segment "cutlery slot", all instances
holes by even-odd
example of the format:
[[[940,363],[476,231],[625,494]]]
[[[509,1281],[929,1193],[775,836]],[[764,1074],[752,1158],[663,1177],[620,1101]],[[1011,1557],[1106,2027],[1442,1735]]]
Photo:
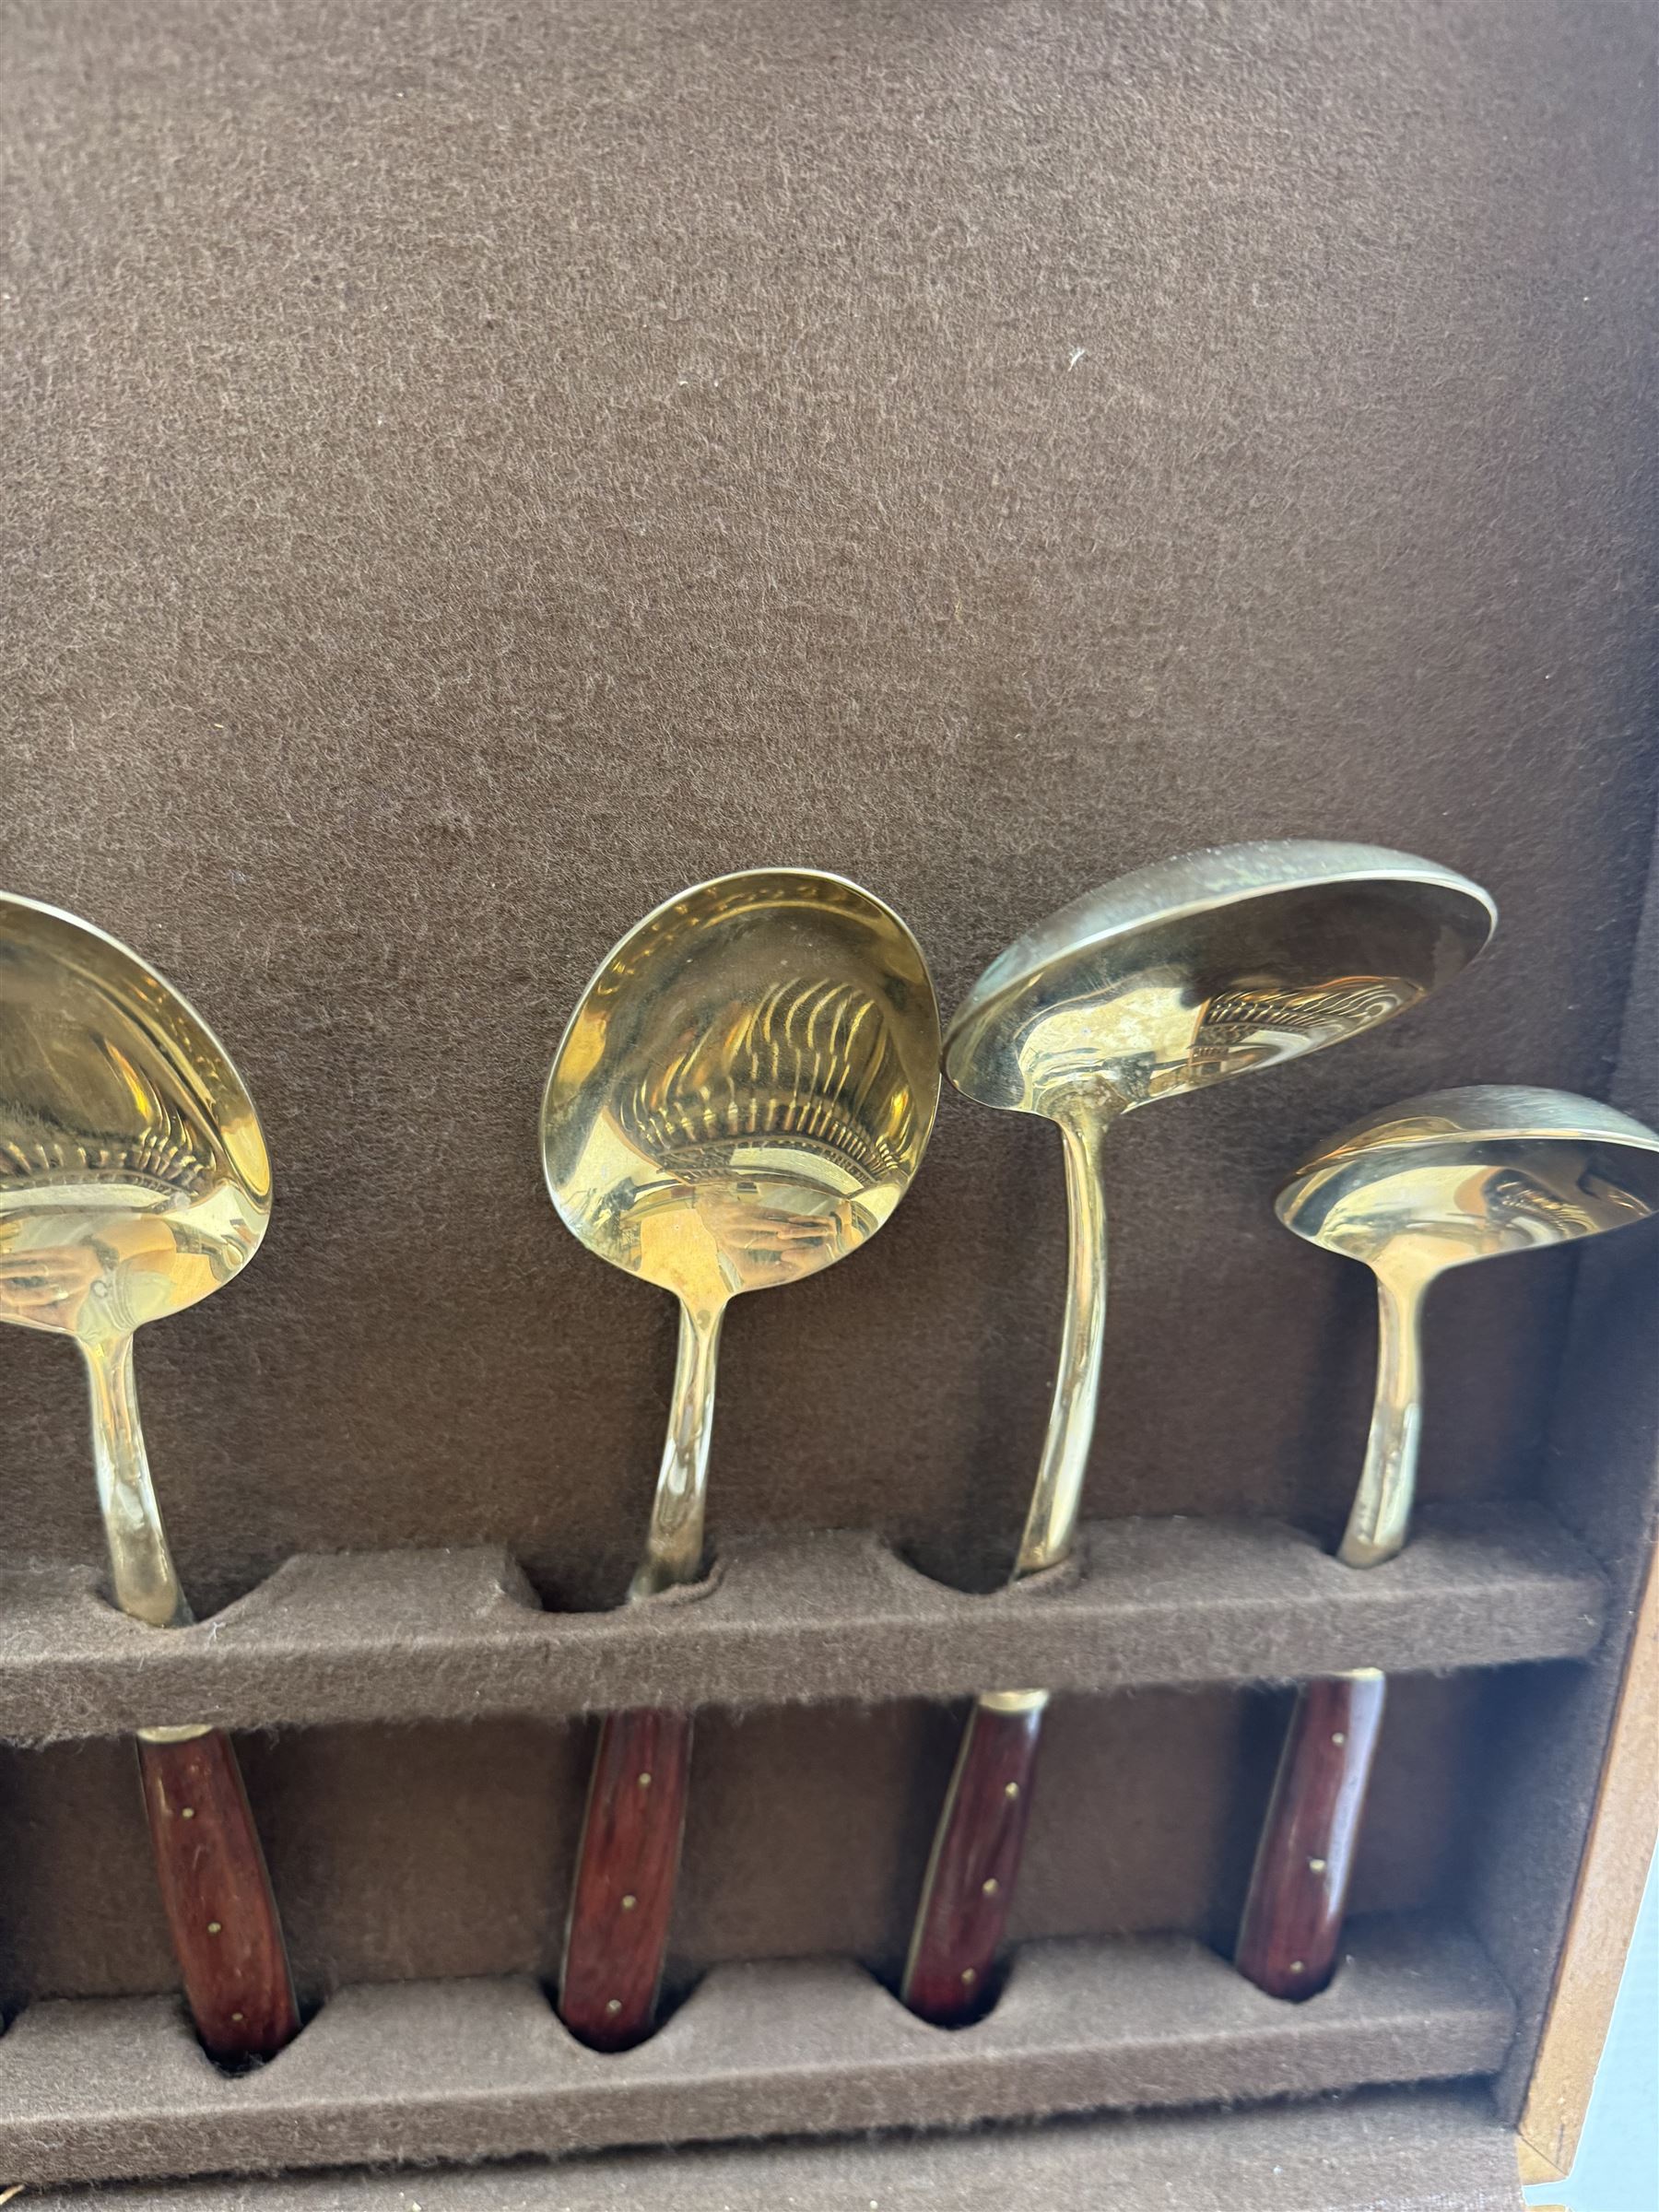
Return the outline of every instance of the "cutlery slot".
[[[1019,1959],[996,2014],[955,2034],[924,2026],[858,1967],[829,1959],[720,1967],[649,2043],[613,2058],[587,2052],[561,2029],[534,1981],[513,1978],[356,1987],[341,1991],[273,2065],[232,2080],[206,2064],[169,1998],[43,2003],[26,2011],[0,2041],[0,2160],[20,2181],[262,2171],[372,2162],[497,2159],[653,2143],[966,2124],[1022,2115],[1317,2093],[1358,2084],[1459,2077],[1497,2065],[1514,2028],[1510,1999],[1468,1936],[1438,1923],[1382,1921],[1356,1927],[1350,1971],[1317,2006],[1274,2006],[1190,1938],[1036,1945]]]
[[[759,1537],[730,1545],[704,1586],[605,1613],[548,1613],[500,1547],[296,1557],[213,1621],[161,1633],[103,1606],[82,1567],[0,1568],[0,1740],[33,1741],[197,1721],[234,1728],[515,1714],[546,1718],[648,1704],[700,1706],[961,1696],[1007,1685],[1091,1692],[1171,1683],[1294,1678],[1360,1665],[1424,1670],[1587,1655],[1605,1633],[1608,1589],[1603,1569],[1547,1505],[1429,1510],[1402,1558],[1361,1577],[1336,1563],[1306,1533],[1277,1521],[1178,1519],[1084,1524],[1074,1561],[1057,1575],[978,1597],[929,1580],[869,1531]]]

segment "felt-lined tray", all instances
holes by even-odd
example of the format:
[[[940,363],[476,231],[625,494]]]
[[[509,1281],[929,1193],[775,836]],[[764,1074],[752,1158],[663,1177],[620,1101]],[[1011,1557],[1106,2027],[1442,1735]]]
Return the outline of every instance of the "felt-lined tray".
[[[1040,2129],[993,2126],[879,2142],[792,2142],[741,2148],[691,2147],[669,2153],[625,2153],[414,2173],[360,2171],[267,2180],[227,2179],[173,2185],[165,2194],[171,2212],[616,2212],[669,2204],[685,2212],[860,2212],[868,2205],[900,2212],[1330,2212],[1337,2187],[1344,2205],[1415,2212],[1513,2212],[1516,2201],[1512,2139],[1479,2087],[1462,2085],[1417,2092],[1369,2090],[1261,2109],[1057,2120]],[[96,2190],[96,2204],[129,2212],[157,2201],[152,2183]],[[29,2212],[88,2212],[87,2191],[29,2192]]]
[[[300,1557],[211,1620],[164,1635],[127,1619],[101,1599],[89,1568],[0,1571],[0,1736],[24,1743],[120,1733],[139,1726],[208,1721],[229,1728],[512,1714],[549,1717],[649,1702],[679,1706],[958,1696],[1006,1681],[1074,1690],[1299,1677],[1359,1665],[1428,1672],[1587,1654],[1602,1635],[1607,1590],[1596,1564],[1545,1508],[1524,1504],[1428,1514],[1410,1548],[1386,1567],[1358,1577],[1304,1535],[1278,1521],[1132,1521],[1087,1526],[1073,1570],[986,1596],[966,1595],[920,1575],[872,1534],[763,1537],[735,1545],[703,1589],[599,1614],[545,1612],[502,1548]]]
[[[1387,1917],[1351,1927],[1343,1972],[1329,1993],[1299,2006],[1265,1998],[1208,1948],[1184,1938],[1031,1945],[1018,1956],[995,2012],[971,2030],[940,2030],[916,2020],[868,1975],[842,1960],[717,1968],[647,2044],[621,2057],[595,2055],[570,2038],[535,1982],[523,1978],[343,1990],[274,2063],[229,2079],[205,2059],[173,2000],[46,2003],[28,2008],[0,2042],[0,2171],[22,2181],[380,2162],[459,2160],[653,2143],[963,2124],[999,2116],[1305,2095],[1355,2085],[1459,2077],[1495,2069],[1514,2030],[1512,2000],[1476,1945],[1455,1926]]]

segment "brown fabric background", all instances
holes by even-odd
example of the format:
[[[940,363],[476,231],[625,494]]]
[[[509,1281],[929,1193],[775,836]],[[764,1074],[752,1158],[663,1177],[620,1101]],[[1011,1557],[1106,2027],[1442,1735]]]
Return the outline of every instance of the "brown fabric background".
[[[280,1182],[272,1237],[235,1292],[145,1337],[139,1360],[157,1473],[192,1595],[218,1606],[297,1551],[505,1542],[555,1603],[614,1598],[638,1546],[666,1398],[672,1312],[575,1247],[541,1195],[532,1135],[538,1084],[566,1012],[607,944],[657,898],[717,869],[777,859],[841,868],[894,902],[922,935],[947,1006],[1009,935],[1109,874],[1206,841],[1329,832],[1417,849],[1477,875],[1504,909],[1496,948],[1440,1003],[1344,1051],[1131,1120],[1117,1140],[1114,1304],[1089,1513],[1273,1512],[1328,1533],[1349,1494],[1369,1394],[1370,1287],[1276,1229],[1265,1194],[1307,1143],[1386,1098],[1455,1080],[1524,1078],[1604,1092],[1615,1065],[1651,831],[1653,84],[1646,15],[1600,4],[1240,8],[572,0],[546,6],[2,5],[11,227],[4,318],[7,683],[0,728],[0,882],[81,911],[158,961],[221,1030],[262,1104]],[[712,1531],[873,1526],[947,1579],[983,1587],[1007,1560],[1041,1426],[1058,1315],[1062,1187],[1048,1132],[947,1100],[918,1189],[871,1253],[731,1320],[715,1446]],[[521,1722],[292,1735],[248,1749],[306,1982],[545,1970],[573,1825],[582,1734]],[[944,1715],[899,1706],[712,1717],[703,1734],[678,1965],[829,1948],[890,1967],[948,1745]],[[1271,1752],[1266,1702],[1220,1690],[1059,1707],[1025,1932],[1225,1926]],[[1392,1742],[1364,1879],[1372,1903],[1450,1902],[1477,1922],[1535,2022],[1575,1857],[1578,1818],[1537,1825],[1526,1786],[1559,1719],[1584,1802],[1610,1676],[1571,1670],[1407,1691],[1421,1728]],[[1547,1493],[1627,1592],[1651,1408],[1598,1430],[1547,1430],[1572,1265],[1556,1258],[1448,1285],[1435,1313],[1425,1490],[1441,1500]],[[9,1994],[168,1984],[120,1746],[5,1754]],[[78,1382],[65,1348],[10,1331],[0,1345],[0,1547],[10,1560],[99,1558]],[[1571,1358],[1629,1404],[1640,1353],[1625,1260],[1603,1292],[1628,1318]]]
[[[844,869],[898,904],[929,949],[947,1006],[1012,934],[1107,875],[1202,842],[1286,833],[1373,837],[1469,869],[1504,908],[1495,952],[1438,1005],[1344,1051],[1131,1120],[1117,1144],[1117,1285],[1090,1512],[1275,1509],[1329,1525],[1349,1488],[1370,1359],[1367,1282],[1280,1233],[1265,1198],[1306,1142],[1389,1096],[1462,1078],[1606,1079],[1645,853],[1654,761],[1641,741],[1647,460],[1640,383],[1652,308],[1642,16],[1600,6],[1077,9],[563,0],[553,8],[100,4],[6,7],[14,240],[6,309],[10,673],[0,877],[92,917],[153,957],[221,1029],[263,1107],[280,1183],[272,1236],[246,1281],[140,1347],[153,1454],[189,1584],[210,1606],[298,1549],[506,1539],[556,1594],[614,1595],[639,1541],[672,1364],[670,1304],[577,1248],[542,1196],[532,1134],[539,1084],[564,1017],[608,943],[657,898],[713,870],[780,858]],[[1011,1549],[1043,1415],[1060,1291],[1061,1181],[1049,1131],[947,1100],[924,1181],[877,1245],[819,1280],[734,1312],[716,1436],[712,1526],[879,1524],[959,1579],[988,1577]],[[1550,1378],[1535,1335],[1566,1276],[1548,1266],[1448,1287],[1438,1329],[1426,1481],[1440,1495],[1523,1480]],[[76,1376],[64,1347],[18,1334],[5,1343],[0,1537],[9,1554],[98,1552]]]

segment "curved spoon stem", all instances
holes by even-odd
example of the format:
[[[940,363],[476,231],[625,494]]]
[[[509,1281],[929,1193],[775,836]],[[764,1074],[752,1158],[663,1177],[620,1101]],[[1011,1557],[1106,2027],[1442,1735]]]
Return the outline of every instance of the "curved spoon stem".
[[[79,1340],[88,1375],[98,1489],[110,1556],[115,1600],[124,1612],[159,1629],[190,1625],[193,1618],[170,1552],[153,1489],[140,1423],[133,1361],[133,1337],[131,1332],[104,1340]]]
[[[670,1421],[653,1503],[645,1559],[633,1579],[629,1594],[636,1598],[698,1580],[702,1571],[709,1448],[714,1403],[717,1356],[724,1307],[698,1312],[682,1303]]]
[[[1420,1284],[1395,1282],[1379,1275],[1379,1349],[1375,1405],[1359,1488],[1338,1554],[1343,1563],[1358,1567],[1375,1566],[1394,1557],[1405,1544],[1414,1499],[1421,1419]]]
[[[1068,1273],[1060,1355],[1043,1450],[1015,1570],[1016,1580],[1060,1563],[1070,1552],[1095,1419],[1107,1298],[1108,1235],[1103,1171],[1103,1143],[1112,1117],[1080,1107],[1058,1123],[1064,1141],[1069,1221]]]
[[[926,1868],[901,1987],[901,2000],[920,2016],[942,2026],[962,2023],[984,2011],[1017,1886],[1047,1694],[1040,1689],[982,1694],[970,1717]],[[1064,1141],[1068,1204],[1068,1273],[1061,1349],[1042,1453],[1014,1573],[1015,1581],[1063,1562],[1070,1552],[1094,1425],[1107,1299],[1108,1232],[1102,1171],[1104,1140],[1112,1114],[1076,1104],[1058,1122]]]

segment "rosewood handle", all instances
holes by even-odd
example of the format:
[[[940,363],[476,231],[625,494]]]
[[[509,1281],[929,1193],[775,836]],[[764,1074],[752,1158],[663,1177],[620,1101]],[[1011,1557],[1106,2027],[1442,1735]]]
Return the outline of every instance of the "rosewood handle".
[[[1332,1979],[1386,1691],[1382,1675],[1370,1670],[1306,1683],[1298,1693],[1253,1866],[1236,1954],[1238,1971],[1264,1991],[1276,1997],[1304,1999],[1324,1989]]]
[[[690,1713],[641,1708],[612,1713],[603,1723],[594,1761],[568,1925],[558,2010],[571,2031],[596,2050],[621,2051],[643,2040],[652,2030],[672,1915],[686,1810],[693,1725]]]
[[[1032,1783],[1046,1699],[1044,1692],[982,1696],[971,1714],[936,1831],[900,1992],[903,2002],[919,2017],[943,2027],[971,2020],[984,2009],[991,1973],[1005,1931],[1029,1820]]]
[[[186,1997],[203,2046],[221,2065],[273,2056],[298,2033],[300,2022],[279,1919],[235,1751],[223,1731],[210,1730],[177,1742],[137,1738],[138,1765],[160,1891]]]

